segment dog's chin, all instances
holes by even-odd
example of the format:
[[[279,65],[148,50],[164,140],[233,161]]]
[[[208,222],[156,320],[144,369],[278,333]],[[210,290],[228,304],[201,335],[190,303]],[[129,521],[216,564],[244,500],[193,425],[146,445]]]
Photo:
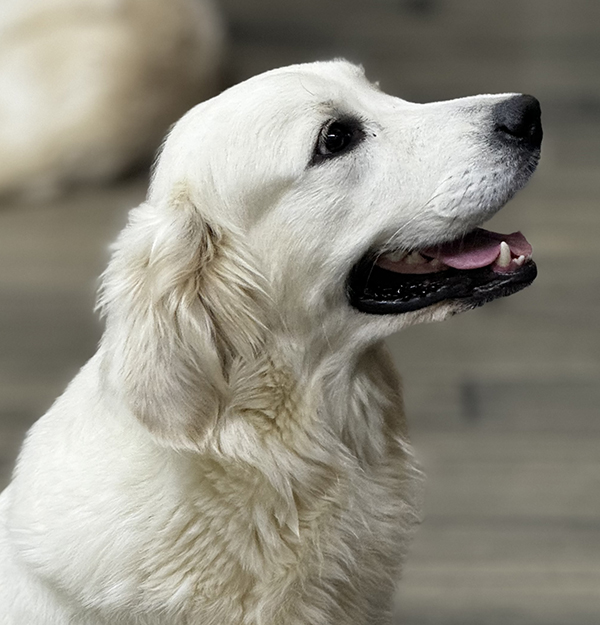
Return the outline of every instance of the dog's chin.
[[[443,317],[477,307],[498,298],[507,296],[517,292],[531,284],[537,275],[537,268],[531,257],[531,247],[521,234],[501,235],[478,228],[460,239],[431,247],[424,247],[417,251],[388,254],[372,251],[363,257],[353,268],[348,279],[347,292],[349,303],[358,311],[372,315],[395,315],[420,311],[427,314],[429,308],[434,318]]]

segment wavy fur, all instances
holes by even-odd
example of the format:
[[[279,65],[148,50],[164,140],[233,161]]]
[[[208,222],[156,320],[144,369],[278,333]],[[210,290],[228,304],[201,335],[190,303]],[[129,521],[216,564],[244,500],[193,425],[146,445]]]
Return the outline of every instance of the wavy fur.
[[[406,315],[377,317],[350,308],[344,288],[353,265],[374,244],[400,247],[466,232],[480,216],[481,198],[490,192],[485,173],[496,165],[488,144],[477,135],[496,96],[419,106],[385,95],[367,82],[360,68],[338,61],[286,68],[254,78],[193,109],[173,128],[159,159],[147,201],[133,211],[103,278],[99,306],[107,324],[98,352],[28,434],[12,483],[0,498],[0,621],[13,625],[390,625],[393,592],[410,533],[419,516],[419,475],[407,439],[399,380],[381,339],[411,323],[442,318],[455,310],[450,302]],[[323,123],[341,113],[358,117],[365,126],[365,141],[349,154],[314,165],[313,152]],[[475,154],[478,166],[464,162]],[[451,209],[462,198],[462,212]]]

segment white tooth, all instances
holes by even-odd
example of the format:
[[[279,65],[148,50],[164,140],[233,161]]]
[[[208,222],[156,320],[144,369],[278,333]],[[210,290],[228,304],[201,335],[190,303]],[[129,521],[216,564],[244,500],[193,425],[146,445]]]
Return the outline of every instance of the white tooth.
[[[427,262],[425,258],[419,253],[417,252],[413,252],[406,257],[406,263],[409,265],[419,265],[423,264]]]
[[[511,254],[509,245],[503,240],[500,245],[500,253],[496,263],[500,267],[505,268],[509,266],[511,261]]]
[[[517,266],[521,266],[523,265],[525,261],[525,256],[523,255],[521,255],[517,258],[513,259],[513,261]]]

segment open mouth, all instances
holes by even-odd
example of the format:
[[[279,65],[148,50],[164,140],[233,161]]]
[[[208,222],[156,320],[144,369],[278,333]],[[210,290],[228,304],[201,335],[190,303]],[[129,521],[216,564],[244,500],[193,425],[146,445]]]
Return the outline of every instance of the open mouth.
[[[351,274],[348,285],[349,302],[360,311],[373,314],[394,314],[419,310],[443,301],[460,300],[468,308],[476,307],[494,299],[512,294],[528,286],[537,276],[536,266],[531,257],[532,247],[520,232],[505,235],[478,228],[462,238],[436,246],[407,252],[390,253],[377,256],[370,254],[357,264]]]

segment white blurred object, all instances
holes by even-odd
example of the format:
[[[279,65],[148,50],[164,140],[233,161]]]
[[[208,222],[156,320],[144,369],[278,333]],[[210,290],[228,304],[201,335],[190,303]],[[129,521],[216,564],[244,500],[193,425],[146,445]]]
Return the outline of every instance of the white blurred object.
[[[216,93],[224,39],[221,21],[211,0],[0,0],[0,196],[12,193],[39,195],[53,194],[74,183],[111,180],[141,162],[149,162],[170,124],[194,104]]]

